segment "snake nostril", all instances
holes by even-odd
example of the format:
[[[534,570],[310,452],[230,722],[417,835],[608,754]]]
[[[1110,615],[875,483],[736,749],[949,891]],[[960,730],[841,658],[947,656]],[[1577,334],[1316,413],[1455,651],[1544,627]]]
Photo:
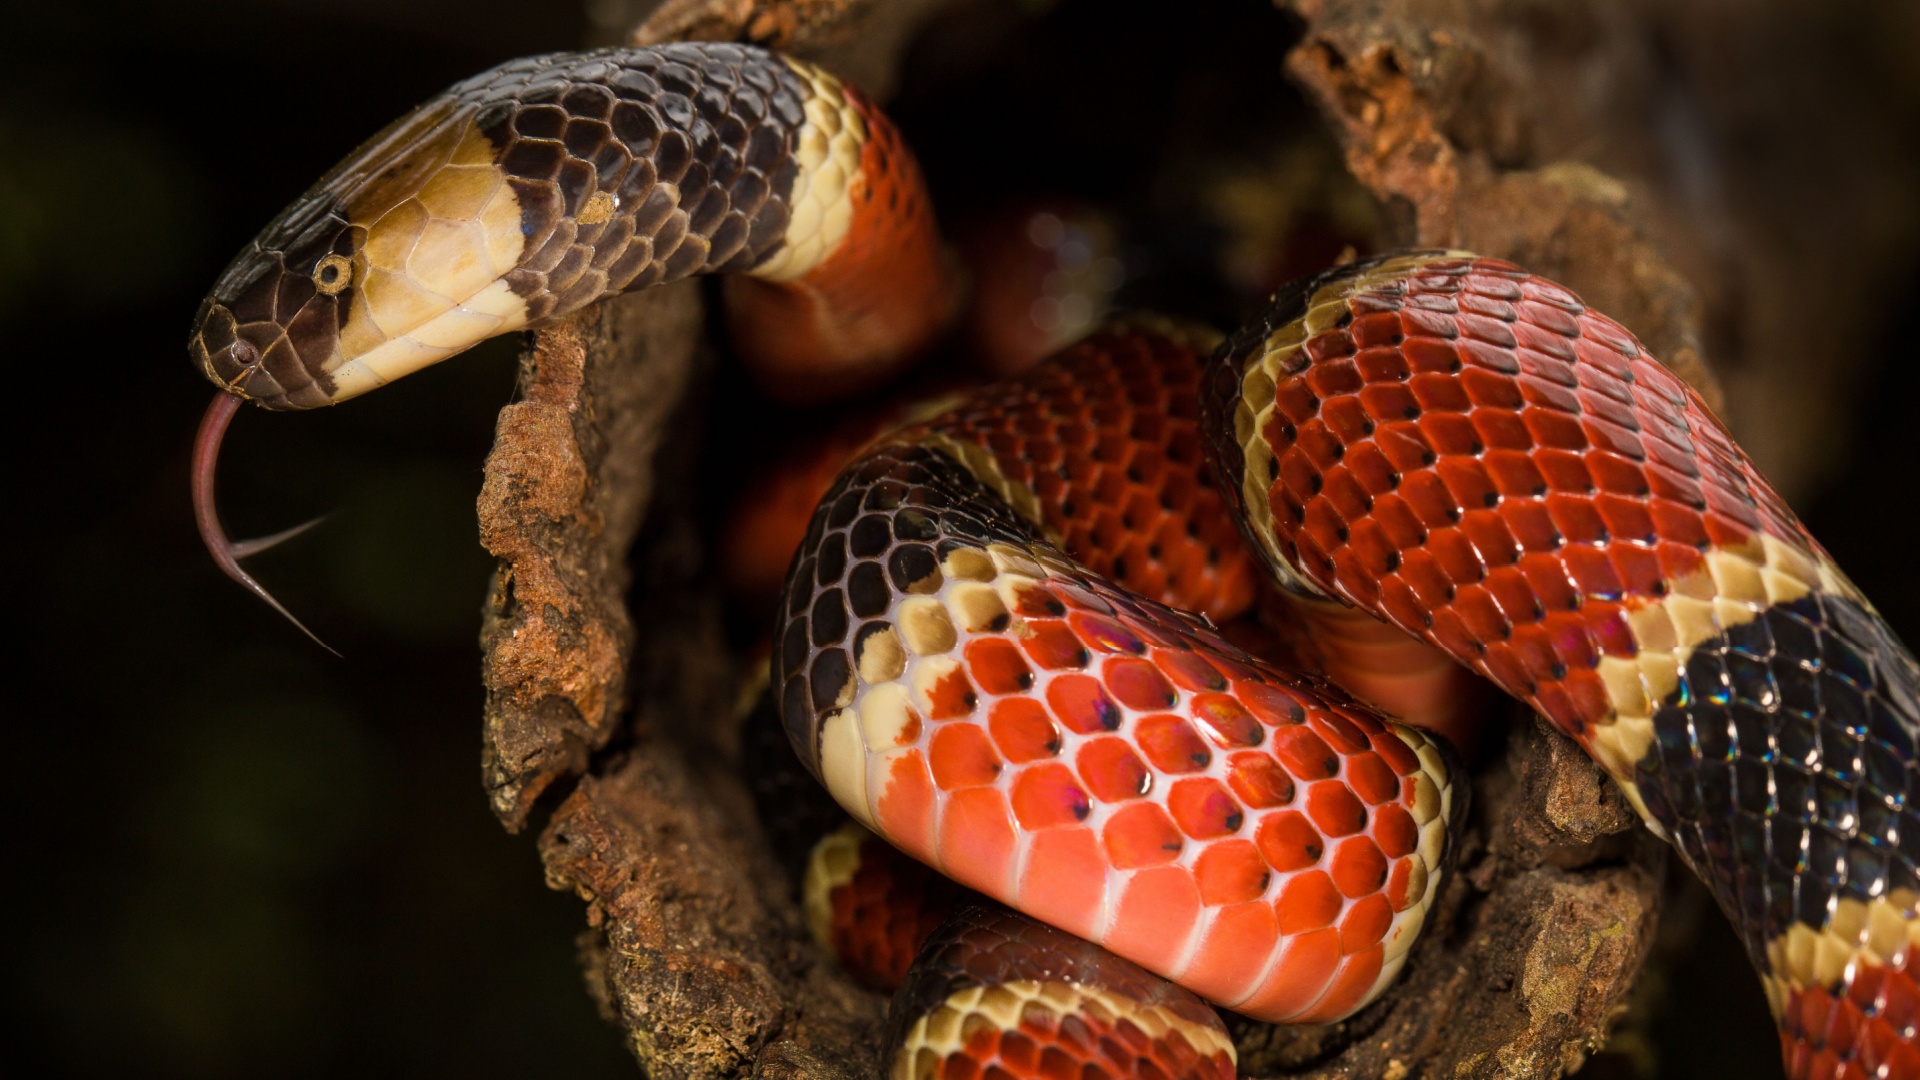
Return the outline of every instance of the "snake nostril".
[[[261,361],[261,354],[258,348],[252,343],[242,338],[237,338],[229,348],[230,355],[234,363],[244,370],[257,366]]]

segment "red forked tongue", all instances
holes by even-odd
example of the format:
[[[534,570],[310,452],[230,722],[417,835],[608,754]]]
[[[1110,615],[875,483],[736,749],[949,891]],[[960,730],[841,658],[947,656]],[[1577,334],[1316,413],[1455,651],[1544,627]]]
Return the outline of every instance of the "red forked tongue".
[[[317,644],[336,655],[340,655],[297,619],[240,565],[238,560],[268,549],[309,529],[322,519],[317,518],[282,532],[238,543],[229,540],[220,521],[215,501],[215,478],[220,448],[230,422],[245,400],[236,393],[218,391],[200,423],[194,446],[191,470],[192,496],[197,524],[205,546],[223,572],[267,603]]]

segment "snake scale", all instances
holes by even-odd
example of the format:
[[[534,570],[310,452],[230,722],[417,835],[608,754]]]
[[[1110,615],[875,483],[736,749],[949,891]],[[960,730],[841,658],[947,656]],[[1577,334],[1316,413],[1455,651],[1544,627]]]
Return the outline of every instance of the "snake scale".
[[[1254,656],[1215,631],[1266,578],[1327,620],[1351,608],[1483,675],[1579,743],[1707,884],[1744,939],[1779,1022],[1787,1070],[1797,1078],[1920,1078],[1912,954],[1920,938],[1919,675],[1911,656],[1692,392],[1626,331],[1563,288],[1505,262],[1454,252],[1409,252],[1354,262],[1289,286],[1229,337],[1153,317],[1116,322],[1035,369],[866,447],[822,500],[790,569],[774,632],[772,685],[797,757],[850,813],[904,852],[984,895],[929,934],[897,997],[887,1067],[897,1076],[1232,1076],[1235,1051],[1209,1001],[1260,1020],[1321,1023],[1348,1015],[1384,990],[1411,953],[1443,876],[1467,787],[1444,738],[1384,717],[1367,699],[1416,720],[1434,704],[1335,684]],[[690,44],[523,58],[459,84],[373,137],[272,222],[215,283],[191,335],[191,358],[219,388],[195,449],[195,500],[204,538],[227,572],[272,602],[237,562],[280,538],[230,542],[213,507],[219,443],[240,403],[296,410],[342,402],[502,333],[545,324],[606,297],[697,274],[725,274],[731,345],[767,392],[790,403],[819,400],[883,383],[942,334],[960,291],[911,152],[875,105],[823,69],[751,46]]]

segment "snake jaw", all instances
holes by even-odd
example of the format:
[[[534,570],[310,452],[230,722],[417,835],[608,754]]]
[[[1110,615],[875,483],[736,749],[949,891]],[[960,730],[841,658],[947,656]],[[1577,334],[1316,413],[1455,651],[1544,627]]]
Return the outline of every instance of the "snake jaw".
[[[226,575],[260,598],[322,648],[339,657],[339,652],[328,645],[289,611],[239,564],[239,559],[261,552],[302,533],[319,523],[319,518],[265,537],[236,542],[229,539],[219,517],[215,497],[215,478],[221,445],[232,419],[246,399],[239,394],[222,390],[216,393],[199,426],[192,455],[191,476],[193,505],[200,535],[214,561]]]

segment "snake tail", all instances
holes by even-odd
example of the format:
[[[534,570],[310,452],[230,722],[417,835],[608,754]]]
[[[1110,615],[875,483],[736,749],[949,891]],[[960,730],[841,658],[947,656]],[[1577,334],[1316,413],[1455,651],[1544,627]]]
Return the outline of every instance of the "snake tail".
[[[1920,1077],[1913,956],[1920,930],[1920,668],[1882,619],[1822,550],[1698,396],[1627,331],[1561,287],[1503,261],[1429,251],[1355,263],[1291,286],[1221,350],[1206,379],[1207,432],[1250,543],[1287,587],[1308,597],[1353,605],[1446,652],[1534,708],[1587,750],[1710,888],[1744,939],[1779,1022],[1788,1069],[1795,1077]]]
[[[932,934],[893,1001],[888,1046],[893,1048],[889,1074],[894,1080],[971,1077],[1175,1080],[1232,1080],[1236,1054],[1220,1018],[1199,998],[1092,944],[994,904],[976,903],[964,907]]]
[[[789,578],[775,634],[773,686],[798,757],[857,819],[915,858],[970,887],[1258,1019],[1337,1020],[1372,999],[1399,970],[1434,901],[1464,795],[1443,746],[1417,731],[1388,724],[1329,684],[1266,665],[1220,637],[1205,620],[1162,603],[1227,612],[1247,603],[1246,548],[1208,531],[1231,528],[1205,475],[1198,395],[1206,338],[1139,324],[1095,335],[1020,379],[998,385],[945,416],[884,441],[851,466],[821,503]],[[1066,553],[1082,534],[1094,545],[1077,562]]]

